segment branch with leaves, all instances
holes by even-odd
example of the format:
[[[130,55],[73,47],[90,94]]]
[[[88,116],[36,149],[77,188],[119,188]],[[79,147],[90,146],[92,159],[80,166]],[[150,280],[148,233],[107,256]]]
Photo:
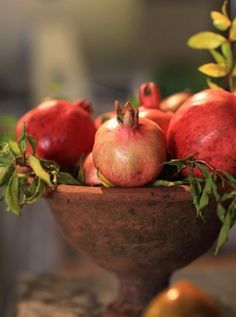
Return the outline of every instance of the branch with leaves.
[[[194,35],[189,38],[187,43],[191,48],[198,49],[208,50],[211,55],[215,61],[214,63],[208,63],[203,65],[199,67],[199,71],[206,75],[211,77],[220,79],[223,81],[222,86],[225,86],[226,89],[232,91],[236,88],[235,86],[236,72],[236,63],[234,54],[236,38],[236,18],[231,19],[227,11],[227,1],[224,1],[221,12],[217,11],[212,11],[210,14],[212,21],[213,25],[217,30],[221,32],[220,34],[213,32],[205,31],[207,32],[201,32]],[[221,86],[210,78],[207,78],[207,83],[210,88],[221,88]]]
[[[200,216],[204,221],[204,212],[211,199],[214,198],[216,203],[216,212],[218,217],[222,224],[215,251],[216,255],[227,240],[230,230],[236,221],[236,178],[226,172],[220,170],[216,170],[204,161],[194,160],[190,157],[187,158],[182,160],[175,159],[165,163],[166,167],[174,167],[177,171],[177,180],[158,180],[152,184],[155,186],[168,186],[166,187],[174,186],[189,185],[194,205],[198,216]],[[180,180],[181,170],[188,168],[188,177]],[[196,168],[203,176],[199,178],[195,176]]]
[[[34,138],[27,134],[24,128],[18,141],[14,141],[10,140],[1,144],[0,145],[0,186],[2,189],[1,200],[4,200],[7,206],[7,211],[15,213],[17,215],[21,215],[22,209],[24,206],[36,202],[45,190],[54,190],[58,184],[63,184],[80,185],[80,182],[71,175],[60,171],[59,165],[55,162],[38,158],[35,154],[37,144]],[[31,149],[32,154],[27,154],[26,151],[27,147]]]

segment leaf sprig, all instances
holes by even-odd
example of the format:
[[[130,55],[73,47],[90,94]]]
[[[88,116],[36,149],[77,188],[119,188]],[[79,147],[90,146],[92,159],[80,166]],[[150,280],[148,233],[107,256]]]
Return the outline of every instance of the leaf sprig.
[[[209,204],[211,199],[214,198],[216,203],[216,212],[218,217],[222,224],[222,226],[218,238],[215,250],[215,254],[218,254],[219,250],[227,240],[230,230],[236,221],[236,178],[226,172],[212,168],[210,165],[203,161],[199,160],[193,160],[191,156],[183,160],[175,159],[164,163],[165,166],[176,168],[179,175],[183,169],[188,169],[188,177],[181,180],[158,180],[151,185],[156,186],[165,186],[169,187],[172,186],[189,185],[194,205],[196,209],[197,215],[201,217],[204,222],[204,211]],[[200,173],[201,177],[196,177],[195,175],[196,169]]]
[[[198,49],[208,50],[210,54],[213,58],[215,62],[205,64],[199,67],[199,71],[203,73],[208,76],[215,78],[220,78],[227,81],[227,85],[226,89],[233,91],[234,87],[234,83],[236,76],[236,64],[235,60],[234,51],[236,39],[236,18],[231,19],[227,11],[227,6],[228,2],[225,0],[222,6],[221,11],[212,11],[210,15],[213,25],[216,29],[222,33],[222,34],[207,31],[198,33],[194,35],[189,38],[187,43],[191,48]],[[221,88],[217,83],[209,78],[207,78],[207,83],[210,88]]]
[[[38,158],[35,153],[37,144],[36,140],[26,133],[25,126],[18,141],[14,141],[10,140],[4,143],[0,144],[0,187],[2,188],[1,195],[1,200],[4,200],[7,206],[7,211],[12,212],[17,215],[21,215],[23,206],[36,202],[38,199],[46,189],[55,189],[57,185],[63,183],[75,185],[80,185],[80,183],[71,175],[67,173],[61,172],[58,164],[52,161],[41,159]],[[29,147],[31,150],[32,154],[27,154],[25,150]]]

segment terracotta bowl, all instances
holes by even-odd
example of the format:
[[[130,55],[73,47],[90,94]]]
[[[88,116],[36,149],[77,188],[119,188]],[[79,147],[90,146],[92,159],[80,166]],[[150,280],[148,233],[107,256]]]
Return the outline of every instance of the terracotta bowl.
[[[64,236],[73,247],[102,267],[117,274],[120,281],[120,290],[116,301],[109,306],[105,316],[114,317],[140,317],[143,310],[150,299],[167,285],[172,272],[186,265],[205,252],[214,242],[219,232],[220,226],[214,207],[207,209],[205,213],[205,221],[196,216],[196,212],[192,202],[188,187],[176,188],[120,188],[80,187],[64,185],[60,185],[56,191],[48,195],[48,201],[52,211],[63,232]]]

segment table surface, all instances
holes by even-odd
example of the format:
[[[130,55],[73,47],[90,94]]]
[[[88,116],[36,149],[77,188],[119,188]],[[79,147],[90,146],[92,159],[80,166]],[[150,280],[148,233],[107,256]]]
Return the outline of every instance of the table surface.
[[[112,301],[116,294],[118,287],[117,281],[113,274],[106,272],[86,261],[79,264],[73,263],[67,263],[60,269],[56,272],[52,273],[36,274],[26,274],[21,277],[16,289],[16,298],[15,305],[12,305],[11,310],[7,316],[12,317],[101,317],[106,306]],[[173,274],[171,282],[181,279],[187,279],[193,282],[209,294],[219,305],[222,311],[224,317],[236,317],[236,256],[203,258],[195,262],[189,266]]]

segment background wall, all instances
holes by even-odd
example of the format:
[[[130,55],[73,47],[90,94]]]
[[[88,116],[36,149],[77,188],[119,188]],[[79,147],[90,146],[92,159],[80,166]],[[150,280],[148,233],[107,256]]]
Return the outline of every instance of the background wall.
[[[196,67],[203,57],[203,53],[194,51],[186,47],[186,40],[191,34],[208,27],[209,21],[208,17],[210,8],[219,7],[218,1],[202,0],[192,2],[185,0],[177,2],[173,0],[167,1],[121,0],[116,2],[107,0],[92,3],[84,0],[20,0],[9,0],[2,4],[0,15],[0,39],[1,43],[0,58],[0,91],[12,96],[13,91],[21,96],[31,97],[32,104],[52,93],[50,83],[55,82],[60,83],[62,91],[69,97],[73,98],[82,95],[89,95],[97,103],[98,97],[106,99],[109,104],[113,102],[114,97],[123,97],[137,88],[137,84],[143,80],[154,76],[158,77],[158,71],[167,65],[186,64],[182,68],[182,72],[186,71],[186,66]]]
[[[190,1],[186,0],[153,1],[149,0],[121,0],[117,1],[105,0],[94,1],[78,0],[9,0],[1,2],[0,19],[0,113],[13,115],[18,117],[47,96],[62,95],[72,99],[80,97],[87,97],[93,101],[95,114],[112,109],[114,98],[123,101],[136,92],[138,85],[145,80],[157,80],[164,95],[186,88],[199,89],[204,86],[203,77],[197,73],[197,66],[209,58],[204,54],[190,49],[186,46],[186,39],[192,34],[210,27],[209,10],[220,8],[219,1],[213,0]],[[4,206],[0,204],[0,300],[5,307],[16,279],[22,271],[41,271],[54,270],[72,256],[76,256],[61,238],[45,202],[42,200],[37,204],[26,209],[22,218],[17,218],[4,212]]]

